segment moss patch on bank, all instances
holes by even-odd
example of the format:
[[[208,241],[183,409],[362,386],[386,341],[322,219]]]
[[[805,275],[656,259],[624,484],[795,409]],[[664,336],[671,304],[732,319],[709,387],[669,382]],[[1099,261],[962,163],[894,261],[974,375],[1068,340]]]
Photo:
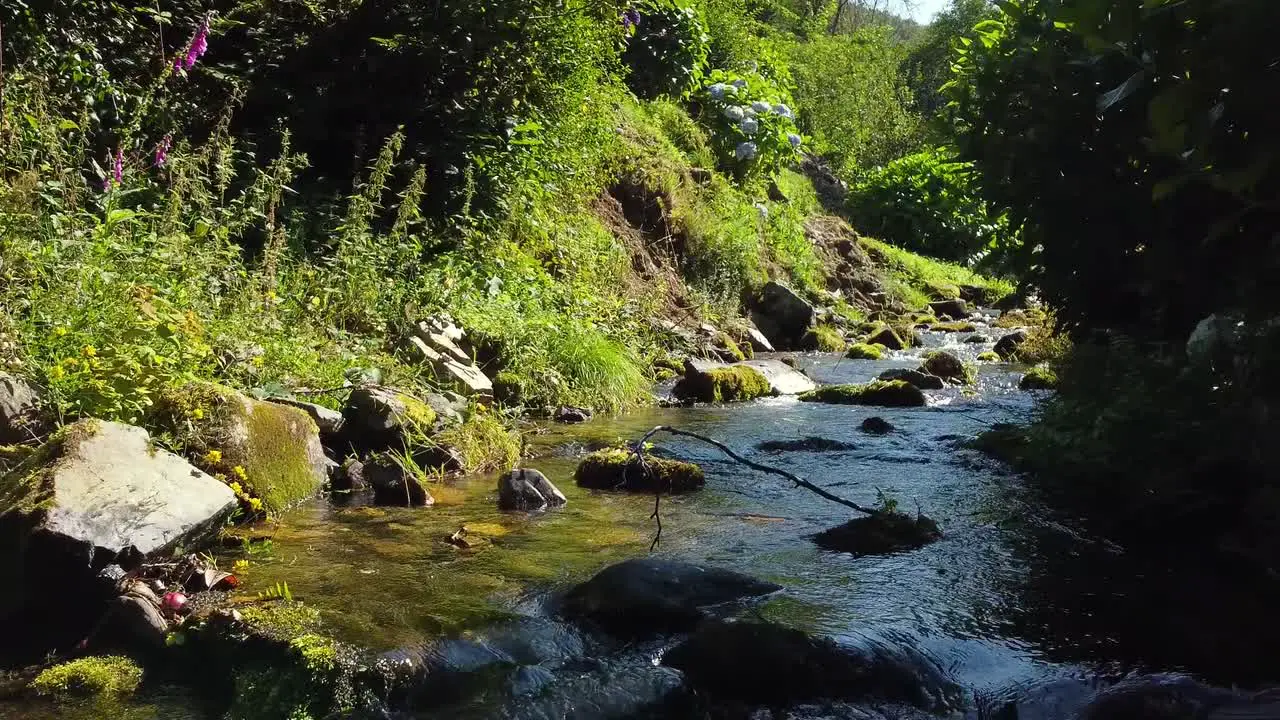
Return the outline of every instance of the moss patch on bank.
[[[978,274],[962,266],[933,259],[918,255],[876,239],[862,238],[862,243],[869,253],[882,267],[886,291],[894,298],[909,308],[925,308],[931,300],[959,298],[961,285],[982,288],[987,298],[993,302],[1013,292],[1015,287],[1005,281],[992,279]]]
[[[31,687],[38,694],[51,697],[86,696],[98,698],[108,697],[124,697],[132,694],[142,682],[143,670],[131,659],[119,656],[99,656],[82,658],[45,669],[32,681]]]

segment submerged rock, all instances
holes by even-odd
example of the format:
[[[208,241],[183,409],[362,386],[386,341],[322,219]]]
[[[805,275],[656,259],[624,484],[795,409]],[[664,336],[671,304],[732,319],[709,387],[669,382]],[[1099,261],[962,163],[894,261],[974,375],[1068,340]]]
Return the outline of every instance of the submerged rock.
[[[624,449],[610,449],[594,452],[583,458],[575,472],[575,482],[581,487],[600,490],[622,490],[645,493],[681,493],[700,489],[705,483],[705,476],[701,468],[696,464],[652,456],[646,454],[643,463],[634,453]]]
[[[812,305],[801,298],[792,290],[776,282],[770,281],[762,289],[755,307],[751,313],[751,319],[775,348],[782,350],[799,349],[801,342],[805,335],[815,323],[816,313]]]
[[[1007,361],[1016,355],[1019,348],[1027,339],[1027,333],[1022,330],[1017,330],[1001,337],[996,343],[994,347],[994,352]]]
[[[779,590],[780,586],[727,570],[650,557],[629,560],[610,566],[569,592],[564,599],[564,611],[568,615],[589,620],[616,634],[633,636],[690,629],[704,617],[703,609],[737,600],[770,594]]]
[[[920,389],[902,380],[888,381],[877,381],[861,385],[839,385],[825,386],[811,392],[801,395],[799,399],[804,402],[817,402],[833,404],[864,405],[891,407],[918,407],[926,405],[926,398]]]
[[[926,516],[920,515],[913,516],[903,513],[886,511],[869,516],[856,518],[844,524],[817,534],[814,538],[814,542],[825,549],[860,555],[879,555],[915,549],[940,539],[942,534],[936,522]]]
[[[5,373],[0,373],[0,445],[24,443],[41,438],[49,432],[50,426],[44,413],[42,399],[34,387],[22,379]]]
[[[557,409],[553,415],[553,421],[568,424],[578,424],[590,421],[593,416],[591,409],[566,406],[562,406]]]
[[[801,631],[766,622],[710,622],[663,656],[663,663],[681,670],[692,687],[723,702],[780,707],[822,699],[874,699],[907,703],[932,710],[946,710],[957,704],[959,694],[956,686],[945,679],[935,665],[919,654],[896,653],[883,645],[867,649],[842,647],[827,639],[813,637]]]
[[[855,449],[855,445],[820,437],[812,436],[795,440],[779,440],[763,442],[757,445],[757,449],[766,452],[828,452],[843,451]]]
[[[942,378],[918,370],[906,369],[891,369],[879,374],[878,379],[882,381],[892,381],[899,380],[904,381],[922,390],[940,390],[944,388],[945,384]]]
[[[34,455],[0,480],[0,569],[5,580],[0,596],[0,614],[18,608],[25,592],[39,592],[43,598],[72,597],[92,608],[97,573],[114,562],[130,569],[149,558],[165,555],[177,547],[194,548],[218,530],[237,505],[233,490],[175,455],[154,447],[146,430],[117,423],[87,420],[63,428]]]
[[[1239,693],[1224,689],[1207,686],[1187,676],[1167,674],[1146,676],[1128,679],[1104,691],[1088,704],[1079,715],[1079,720],[1261,720],[1280,717],[1280,698],[1275,691],[1252,694]]]
[[[561,507],[567,505],[567,499],[559,489],[542,473],[534,469],[516,468],[499,479],[498,491],[499,495],[498,504],[500,509],[510,511],[535,511],[550,507]]]
[[[427,490],[421,479],[413,472],[405,468],[399,460],[388,452],[374,454],[363,463],[363,476],[369,486],[373,488],[376,502],[381,505],[412,507],[429,506],[434,504],[434,499]]]
[[[894,426],[886,420],[882,418],[873,416],[864,420],[861,426],[861,430],[865,433],[875,435],[883,435],[891,433],[895,430]]]

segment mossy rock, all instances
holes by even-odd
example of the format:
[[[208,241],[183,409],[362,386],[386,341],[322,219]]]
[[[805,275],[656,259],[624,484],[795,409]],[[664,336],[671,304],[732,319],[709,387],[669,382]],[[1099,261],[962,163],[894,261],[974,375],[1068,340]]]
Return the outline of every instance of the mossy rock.
[[[609,449],[592,453],[583,458],[574,474],[575,481],[580,487],[602,490],[621,490],[646,493],[682,493],[699,489],[705,485],[705,474],[697,464],[645,455],[644,464],[630,451],[623,449]]]
[[[504,371],[497,374],[492,381],[495,401],[506,406],[517,406],[522,402],[523,388],[519,376],[509,371]]]
[[[681,376],[681,373],[675,370],[663,367],[655,367],[653,371],[654,380],[659,383],[668,381]]]
[[[105,697],[126,697],[133,694],[143,679],[143,670],[131,659],[118,656],[99,656],[82,658],[45,669],[32,681],[31,688],[40,695],[58,698],[74,696]]]
[[[891,407],[921,407],[927,403],[922,391],[909,383],[901,380],[887,381],[877,380],[866,384],[831,385],[800,395],[799,399],[804,402],[816,402],[832,404],[859,405]]]
[[[437,427],[438,414],[430,405],[407,394],[384,388],[362,387],[351,392],[343,412],[349,441],[359,449],[371,451],[406,449],[435,431]]]
[[[885,324],[881,323],[873,326],[864,337],[862,343],[870,345],[880,345],[890,350],[902,350],[909,346],[910,342],[902,337],[892,328]]]
[[[772,391],[772,386],[764,375],[757,369],[744,365],[731,365],[708,370],[688,373],[674,391],[679,397],[704,402],[735,402],[746,401],[770,395]]]
[[[800,346],[803,350],[837,353],[844,352],[848,345],[845,339],[837,329],[830,325],[822,324],[814,327],[807,331],[801,340]]]
[[[715,335],[714,342],[715,353],[721,361],[730,363],[745,361],[749,357],[740,346],[726,332],[719,332]]]
[[[824,531],[814,537],[814,542],[825,549],[850,553],[857,556],[885,554],[915,549],[940,539],[943,535],[935,521],[923,515],[914,516],[894,511],[883,511],[866,517],[856,518],[842,525]]]
[[[930,330],[937,332],[956,333],[969,332],[976,332],[977,327],[974,323],[966,321],[954,321],[952,322],[938,322],[931,325]]]
[[[253,400],[231,389],[211,384],[193,384],[161,396],[153,416],[158,426],[173,436],[194,464],[229,483],[238,482],[249,496],[260,499],[266,512],[277,514],[317,494],[326,480],[328,464],[315,422],[304,411],[282,404]],[[434,412],[424,404],[420,405],[434,418]]]
[[[1030,443],[1026,430],[1020,426],[1008,424],[996,424],[964,445],[968,448],[977,451],[1017,467],[1023,464]]]
[[[1058,376],[1052,369],[1046,366],[1037,366],[1028,370],[1019,383],[1019,388],[1023,390],[1051,390],[1056,389],[1058,382]]]
[[[920,371],[952,382],[965,384],[974,382],[976,372],[953,354],[943,351],[934,351],[925,355]]]
[[[855,359],[878,360],[884,356],[879,348],[883,346],[872,345],[863,343],[857,343],[850,346],[845,355],[847,359]]]
[[[977,360],[981,362],[997,363],[1002,361],[1000,355],[992,351],[984,351],[977,356]]]

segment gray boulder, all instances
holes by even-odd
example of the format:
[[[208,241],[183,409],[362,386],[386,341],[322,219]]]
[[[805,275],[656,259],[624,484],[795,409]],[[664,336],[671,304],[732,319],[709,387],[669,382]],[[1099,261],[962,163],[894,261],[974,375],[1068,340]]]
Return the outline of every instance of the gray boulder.
[[[498,487],[499,497],[498,503],[500,509],[510,511],[535,511],[550,507],[561,507],[567,505],[567,499],[559,489],[542,473],[534,469],[516,468],[500,478]]]
[[[168,555],[177,548],[191,549],[214,534],[238,504],[232,489],[173,454],[155,447],[145,429],[121,424],[88,419],[62,429],[40,451],[0,480],[0,567],[6,579],[0,598],[0,614],[19,605],[23,588],[37,589],[44,596],[63,589],[73,593],[94,582],[96,573],[112,563],[131,568],[145,560]]]
[[[267,398],[271,402],[299,409],[303,411],[312,418],[322,436],[333,436],[341,431],[344,423],[344,418],[342,414],[335,410],[316,404],[289,398],[274,398]]]
[[[968,318],[970,314],[967,303],[963,300],[959,299],[938,301],[929,303],[929,309],[936,316],[940,318],[944,316],[948,316],[954,320],[962,320]]]
[[[415,327],[413,333],[407,340],[409,354],[422,363],[430,365],[436,379],[466,396],[486,400],[492,398],[494,389],[491,381],[477,365],[464,347],[465,332],[448,318],[438,317],[422,321]]]
[[[43,412],[41,398],[37,391],[23,379],[4,373],[0,373],[0,445],[24,443],[44,436],[50,429]]]
[[[704,617],[704,608],[745,598],[766,595],[781,590],[780,586],[727,570],[655,558],[638,558],[612,565],[570,591],[564,600],[564,611],[571,616],[587,619],[616,634],[631,636],[690,629]]]
[[[1019,348],[1027,340],[1027,333],[1022,330],[1017,330],[1001,337],[996,343],[993,350],[1003,359],[1008,360],[1015,356]]]
[[[438,416],[431,406],[416,399],[389,389],[374,387],[363,387],[352,390],[343,412],[345,420],[345,434],[352,444],[362,449],[379,450],[404,447],[408,442],[408,435],[432,433]]]
[[[389,453],[378,453],[363,463],[363,479],[374,490],[375,502],[380,505],[408,507],[434,506],[434,500],[419,477],[408,469]]]
[[[945,384],[942,378],[913,369],[891,369],[879,374],[878,379],[884,381],[902,380],[922,390],[942,390]]]
[[[775,348],[783,350],[798,349],[804,336],[815,325],[816,315],[814,307],[788,288],[776,282],[771,281],[762,288],[759,299],[751,313],[751,319],[754,323]]]
[[[685,379],[693,378],[694,382],[714,369],[739,365],[750,367],[761,373],[769,384],[771,395],[796,395],[814,390],[817,386],[811,379],[783,361],[772,359],[749,360],[729,365],[714,361],[694,359],[686,359],[685,364]]]

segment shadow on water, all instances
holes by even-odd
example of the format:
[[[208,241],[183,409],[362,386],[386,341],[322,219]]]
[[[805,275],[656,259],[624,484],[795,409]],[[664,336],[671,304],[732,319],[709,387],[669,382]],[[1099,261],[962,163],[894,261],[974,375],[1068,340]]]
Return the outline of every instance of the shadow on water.
[[[573,427],[557,427],[532,439],[530,466],[541,470],[569,496],[568,508],[541,514],[503,513],[496,509],[496,477],[467,478],[431,488],[438,505],[420,510],[338,505],[317,500],[270,529],[273,549],[242,574],[248,591],[286,581],[294,596],[319,609],[337,637],[378,650],[431,647],[446,635],[466,642],[456,648],[495,647],[494,637],[515,626],[535,640],[542,631],[557,639],[573,635],[547,612],[548,597],[612,562],[646,553],[653,536],[653,498],[581,490],[571,480],[581,452],[638,437],[656,425],[671,425],[717,438],[758,461],[783,467],[860,504],[874,504],[881,493],[936,519],[947,533],[942,541],[910,553],[860,558],[819,550],[808,537],[849,519],[848,510],[729,461],[715,449],[685,438],[657,437],[658,452],[702,463],[708,473],[708,487],[695,495],[663,499],[661,555],[733,568],[782,585],[785,589],[750,612],[853,645],[877,644],[911,650],[937,665],[974,696],[970,717],[1068,719],[1107,680],[1133,670],[1187,670],[1214,681],[1249,683],[1277,678],[1272,624],[1257,630],[1272,603],[1231,582],[1230,576],[1177,567],[1168,573],[1048,519],[1015,478],[956,444],[997,422],[1026,421],[1034,412],[1035,396],[1017,391],[1017,367],[984,365],[976,392],[933,391],[927,408],[897,409],[831,406],[777,398],[731,407],[652,409]],[[511,658],[502,680],[453,706],[451,717],[603,717],[669,688],[679,678],[654,664],[663,647],[624,647],[556,640],[548,657]],[[882,361],[850,361],[827,356],[802,356],[803,366],[820,383],[863,382],[889,368],[918,366],[918,354],[896,353]],[[847,445],[834,452],[760,451],[760,442],[820,437]],[[990,345],[963,343],[964,336],[929,336],[925,343],[972,358]],[[462,551],[445,540],[462,526],[489,542]],[[874,414],[897,428],[885,437],[860,433],[861,422]]]

